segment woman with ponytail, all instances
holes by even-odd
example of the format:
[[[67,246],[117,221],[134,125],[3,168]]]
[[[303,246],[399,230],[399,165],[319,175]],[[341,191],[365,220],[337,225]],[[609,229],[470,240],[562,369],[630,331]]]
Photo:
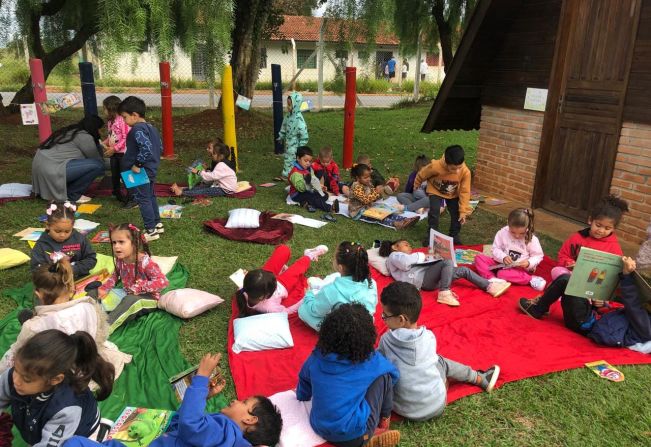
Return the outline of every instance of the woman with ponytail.
[[[100,420],[97,400],[104,400],[111,394],[114,377],[114,367],[102,359],[98,353],[92,336],[84,331],[76,332],[70,335],[58,330],[46,330],[35,335],[17,350],[13,367],[0,375],[0,410],[11,409],[14,424],[26,443],[33,446],[63,445],[67,439],[75,435],[89,437],[98,429]],[[97,396],[93,395],[88,386],[92,379],[98,386]]]
[[[308,325],[318,331],[321,323],[327,314],[335,307],[341,304],[356,302],[363,305],[373,317],[376,310],[378,296],[376,283],[371,277],[367,253],[364,247],[359,243],[345,241],[340,243],[335,253],[334,268],[341,276],[323,287],[315,295],[310,289],[306,294],[301,305],[298,310],[299,317]]]
[[[0,374],[14,365],[15,355],[24,344],[38,333],[46,330],[55,329],[71,334],[81,330],[87,333],[95,340],[100,355],[114,366],[116,378],[119,376],[125,364],[130,362],[131,356],[118,350],[114,344],[107,341],[108,335],[108,326],[106,314],[98,303],[88,296],[73,300],[74,290],[74,282],[73,271],[68,259],[64,258],[54,263],[40,266],[33,273],[34,293],[39,303],[34,309],[34,316],[23,323],[21,330],[16,341],[4,355],[0,361]]]

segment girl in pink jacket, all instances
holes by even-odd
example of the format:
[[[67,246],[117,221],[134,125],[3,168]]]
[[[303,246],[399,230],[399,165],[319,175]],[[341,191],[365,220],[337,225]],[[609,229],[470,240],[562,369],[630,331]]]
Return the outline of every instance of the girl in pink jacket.
[[[112,95],[104,99],[103,104],[104,112],[107,118],[108,137],[102,141],[105,156],[110,158],[113,194],[118,200],[125,203],[129,202],[129,194],[123,195],[121,189],[121,173],[123,170],[121,167],[121,161],[126,151],[126,139],[130,129],[122,117],[118,112],[118,107],[121,101],[119,97]]]
[[[508,217],[508,224],[496,233],[492,247],[492,257],[481,254],[476,257],[474,262],[477,272],[482,276],[490,280],[496,278],[520,285],[530,284],[535,290],[543,290],[546,284],[544,279],[533,274],[545,255],[538,239],[534,234],[534,214],[532,210],[527,208],[519,208],[511,211]]]

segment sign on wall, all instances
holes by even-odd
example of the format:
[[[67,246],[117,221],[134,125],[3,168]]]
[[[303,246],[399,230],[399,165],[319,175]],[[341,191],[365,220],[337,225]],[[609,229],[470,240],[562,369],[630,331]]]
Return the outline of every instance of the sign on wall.
[[[524,109],[540,111],[545,111],[546,101],[547,101],[548,89],[531,88],[527,88],[524,105]]]

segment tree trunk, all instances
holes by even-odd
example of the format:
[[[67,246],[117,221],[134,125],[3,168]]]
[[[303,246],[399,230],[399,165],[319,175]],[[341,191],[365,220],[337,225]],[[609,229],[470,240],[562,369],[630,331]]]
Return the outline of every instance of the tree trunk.
[[[451,65],[453,57],[452,29],[449,23],[445,18],[444,13],[445,2],[442,0],[436,0],[432,7],[432,14],[435,20],[438,29],[439,39],[441,44],[444,67],[444,72],[447,73],[449,68]]]
[[[272,0],[237,0],[235,7],[235,25],[232,32],[232,49],[231,64],[233,72],[233,82],[236,92],[252,99],[259,73],[259,50],[263,32],[272,9]]]

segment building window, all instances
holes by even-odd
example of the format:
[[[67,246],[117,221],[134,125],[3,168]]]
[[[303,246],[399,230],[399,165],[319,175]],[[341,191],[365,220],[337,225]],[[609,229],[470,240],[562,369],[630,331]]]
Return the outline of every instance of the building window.
[[[317,65],[316,59],[316,55],[308,61],[314,50],[304,49],[297,49],[297,65],[299,69],[301,68],[312,69],[316,69]]]
[[[267,68],[267,48],[263,47],[260,48],[259,61],[259,69],[263,69]]]
[[[348,51],[346,50],[336,50],[335,53],[335,58],[340,60],[347,61],[348,59]]]

